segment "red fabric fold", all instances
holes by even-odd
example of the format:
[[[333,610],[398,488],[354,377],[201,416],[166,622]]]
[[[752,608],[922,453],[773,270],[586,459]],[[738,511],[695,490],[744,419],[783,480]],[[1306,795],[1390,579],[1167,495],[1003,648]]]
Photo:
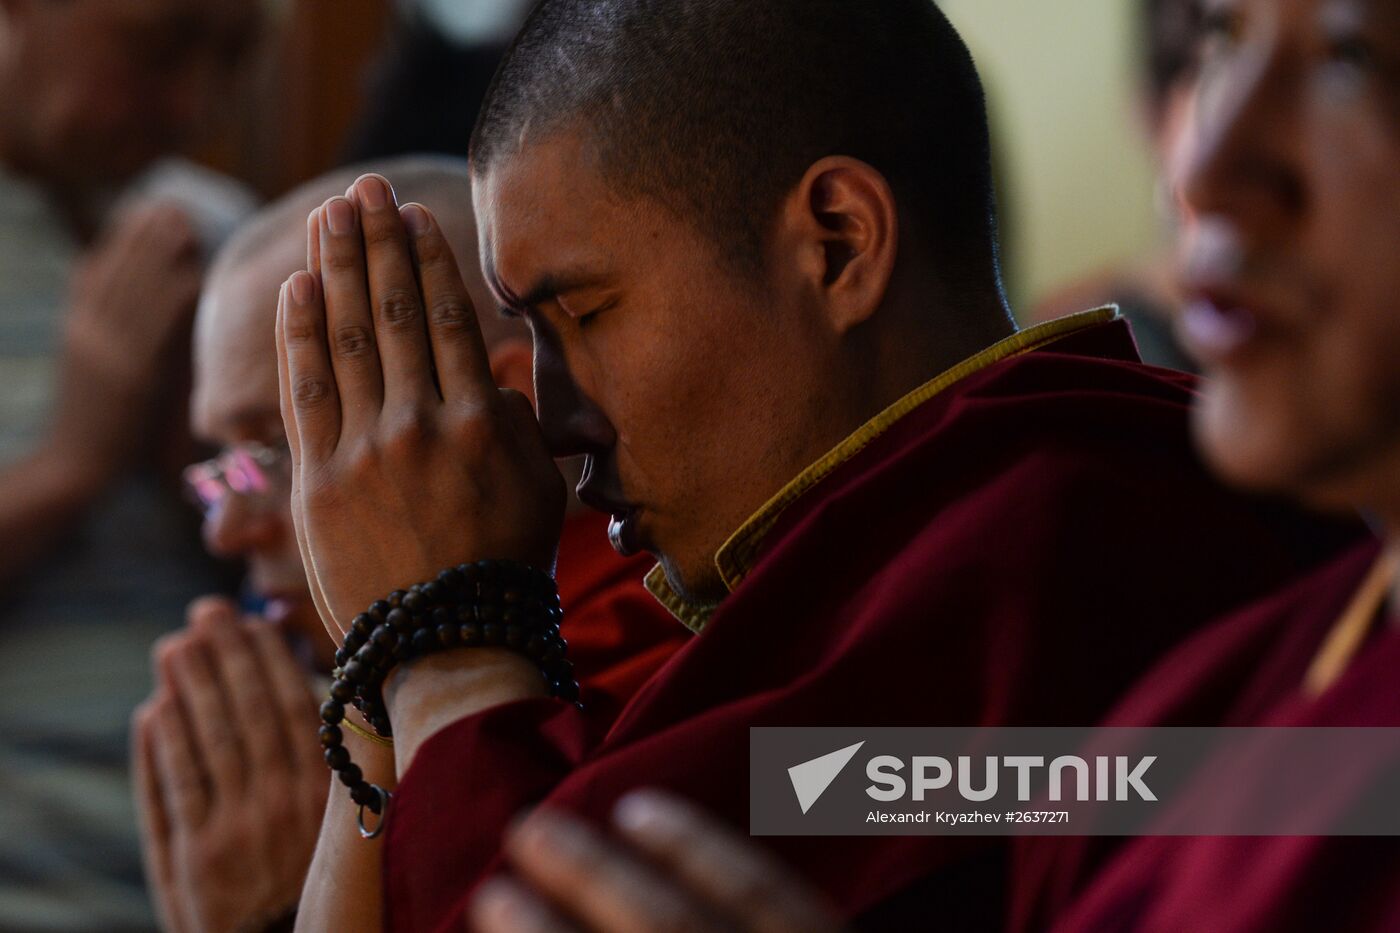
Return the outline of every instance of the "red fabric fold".
[[[602,822],[621,793],[644,784],[668,787],[696,800],[738,827],[748,825],[748,729],[753,726],[1087,725],[1097,721],[1147,665],[1204,623],[1277,588],[1352,535],[1220,488],[1195,461],[1188,434],[1189,377],[1138,365],[1125,324],[1097,327],[969,376],[897,423],[788,510],[767,540],[757,565],[700,636],[691,640],[639,691],[604,738],[593,740],[586,718],[539,703],[494,709],[451,726],[425,747],[402,784],[387,839],[386,908],[394,930],[457,930],[471,890],[494,869],[499,830],[523,806],[542,801]],[[945,878],[961,893],[975,891],[959,929],[997,928],[1003,923],[1006,840],[938,837],[822,838],[758,839],[822,888],[850,918],[884,904],[878,926],[927,926],[926,899],[891,900],[912,884]]]
[[[1209,930],[1213,933],[1252,933],[1256,931],[1391,931],[1400,929],[1400,839],[1332,837],[1146,837],[1128,841],[1065,837],[1016,840],[1013,929],[1019,931],[1152,931]],[[1106,719],[1109,724],[1125,726],[1400,727],[1400,628],[1379,626],[1340,679],[1319,698],[1301,692],[1306,671],[1379,554],[1380,543],[1372,539],[1278,593],[1206,629],[1158,664]],[[1395,771],[1375,771],[1372,764],[1338,768],[1334,786],[1317,788],[1335,801],[1355,801],[1396,776]],[[1216,795],[1250,794],[1250,787],[1222,787]]]

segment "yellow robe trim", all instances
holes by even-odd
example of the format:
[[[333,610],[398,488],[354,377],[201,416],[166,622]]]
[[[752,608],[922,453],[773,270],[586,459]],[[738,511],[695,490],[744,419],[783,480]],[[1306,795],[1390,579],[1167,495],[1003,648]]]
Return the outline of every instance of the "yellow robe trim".
[[[1376,620],[1400,572],[1400,557],[1393,550],[1382,553],[1348,606],[1327,636],[1305,675],[1304,691],[1307,696],[1316,697],[1327,691],[1341,676],[1359,651]]]
[[[787,508],[904,417],[961,380],[1000,361],[1038,349],[1065,336],[1112,321],[1117,317],[1117,308],[1107,307],[1072,315],[1024,329],[957,364],[885,409],[788,483],[727,539],[715,555],[715,563],[726,589],[732,593],[749,573],[762,543]],[[689,628],[698,633],[708,622],[713,610],[688,604],[670,585],[660,564],[645,577],[645,586],[658,601]]]

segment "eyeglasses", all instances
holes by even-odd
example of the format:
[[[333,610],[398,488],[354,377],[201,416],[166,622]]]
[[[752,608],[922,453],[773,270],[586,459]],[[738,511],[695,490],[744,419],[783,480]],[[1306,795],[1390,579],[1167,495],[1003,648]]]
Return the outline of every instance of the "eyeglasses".
[[[258,507],[266,507],[286,501],[290,494],[291,464],[290,450],[285,442],[275,446],[252,443],[231,445],[223,449],[215,458],[188,466],[183,473],[183,479],[192,500],[206,514],[220,506],[231,493],[247,498]]]

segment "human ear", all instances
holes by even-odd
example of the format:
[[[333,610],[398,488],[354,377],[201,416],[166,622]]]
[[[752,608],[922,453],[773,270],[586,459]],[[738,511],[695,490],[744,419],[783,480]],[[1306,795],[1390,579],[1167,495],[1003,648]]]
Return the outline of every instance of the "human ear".
[[[869,318],[884,300],[893,272],[898,246],[898,212],[892,188],[882,174],[866,163],[849,157],[831,156],[814,163],[784,204],[782,233],[796,253],[797,264],[807,286],[818,294],[831,326],[841,334]]]
[[[488,354],[492,376],[497,386],[516,390],[528,397],[533,408],[536,402],[533,374],[533,351],[530,341],[512,337],[500,341],[489,349]]]

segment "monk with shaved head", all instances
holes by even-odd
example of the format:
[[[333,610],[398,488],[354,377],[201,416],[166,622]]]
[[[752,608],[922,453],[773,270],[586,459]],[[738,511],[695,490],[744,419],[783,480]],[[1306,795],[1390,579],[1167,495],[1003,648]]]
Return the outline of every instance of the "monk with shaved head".
[[[223,450],[216,459],[190,467],[185,476],[204,511],[204,539],[211,553],[246,563],[246,608],[259,618],[240,624],[238,607],[222,600],[201,600],[190,607],[188,628],[156,646],[157,690],[135,715],[135,761],[148,881],[168,929],[247,929],[276,920],[296,908],[326,797],[327,773],[315,746],[302,740],[314,732],[317,717],[307,675],[333,669],[335,651],[315,610],[292,524],[287,443],[279,409],[274,330],[278,284],[306,260],[306,213],[332,194],[344,191],[363,170],[347,169],[310,182],[261,212],[235,235],[217,258],[204,289],[196,326],[192,421],[195,434]],[[563,530],[559,573],[574,612],[567,628],[592,714],[601,727],[680,642],[685,630],[649,598],[640,585],[641,566],[616,556],[606,544],[604,518],[572,508]],[[466,162],[447,158],[405,157],[379,165],[405,195],[442,203],[441,228],[453,247],[469,254],[476,242]],[[493,380],[529,392],[532,384],[529,334],[520,323],[496,318],[486,322],[484,339]],[[483,303],[490,295],[479,276],[468,276],[469,294]]]
[[[739,827],[747,821],[750,726],[1082,724],[1096,720],[1137,673],[1197,626],[1310,565],[1337,541],[1289,511],[1230,493],[1209,479],[1188,444],[1191,378],[1141,366],[1125,324],[1104,308],[1018,332],[1000,286],[983,93],[970,54],[930,0],[543,0],[508,52],[474,130],[472,193],[490,305],[477,302],[434,214],[370,174],[311,215],[308,266],[283,287],[278,337],[297,529],[323,620],[354,656],[321,708],[330,727],[365,704],[393,750],[331,736],[327,760],[346,786],[333,795],[300,909],[313,928],[455,929],[476,887],[502,867],[501,833],[521,809],[538,805],[601,821],[626,791],[645,782],[683,793]],[[599,737],[575,703],[568,655],[553,639],[549,587],[565,493],[553,456],[586,456],[579,497],[607,515],[614,548],[656,557],[648,589],[696,634]],[[958,930],[999,924],[1005,845],[989,838],[766,839],[775,852],[830,896],[841,916],[899,929],[935,916]],[[501,311],[532,329],[536,406],[491,379],[478,322]],[[556,846],[584,893],[594,859],[575,834]],[[517,628],[493,626],[500,612],[516,611]],[[1156,569],[1170,562],[1178,575],[1164,588]]]

